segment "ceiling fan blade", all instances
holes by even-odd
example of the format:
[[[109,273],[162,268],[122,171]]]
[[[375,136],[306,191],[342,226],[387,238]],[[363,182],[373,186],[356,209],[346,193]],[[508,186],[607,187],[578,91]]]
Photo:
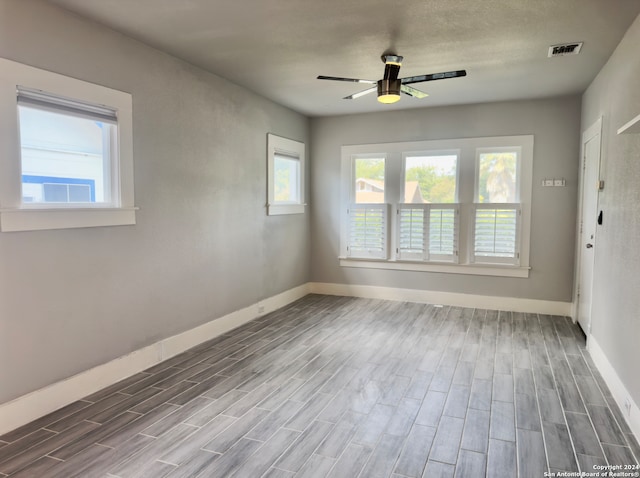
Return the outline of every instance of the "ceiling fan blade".
[[[428,93],[423,92],[412,87],[406,85],[402,85],[401,87],[401,91],[406,94],[413,97],[420,98],[424,98],[430,95],[426,94]]]
[[[378,82],[371,80],[357,79],[340,77],[326,76],[321,75],[316,78],[322,80],[344,81],[347,82],[352,82],[370,84],[375,84]]]
[[[373,92],[377,91],[377,86],[359,92],[348,96],[343,98],[344,99],[356,99],[363,96]]]
[[[438,73],[415,76],[403,78],[400,80],[403,85],[414,83],[429,81],[444,79],[460,77],[466,76],[466,70],[456,70],[458,71],[453,71]]]

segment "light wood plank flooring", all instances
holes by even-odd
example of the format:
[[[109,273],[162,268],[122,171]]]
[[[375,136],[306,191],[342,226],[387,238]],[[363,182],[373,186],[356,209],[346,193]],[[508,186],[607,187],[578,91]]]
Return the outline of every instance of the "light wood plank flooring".
[[[312,295],[0,437],[0,477],[67,478],[128,477],[247,477],[395,477],[543,477],[545,471],[593,471],[593,465],[620,465],[638,463],[640,450],[585,349],[584,335],[568,318],[398,302]]]

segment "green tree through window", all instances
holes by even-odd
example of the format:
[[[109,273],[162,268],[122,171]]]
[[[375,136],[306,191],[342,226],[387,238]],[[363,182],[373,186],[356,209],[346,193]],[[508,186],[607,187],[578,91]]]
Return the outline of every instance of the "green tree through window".
[[[512,203],[516,202],[516,188],[517,152],[512,151],[510,152],[483,153],[479,154],[478,203]]]
[[[456,202],[456,171],[457,155],[444,155],[442,156],[408,156],[405,161],[405,191],[408,187],[410,182],[417,180],[423,202],[430,203],[452,203]]]
[[[383,158],[358,158],[355,162],[355,175],[356,179],[368,179],[380,181],[384,181],[385,171],[385,162]]]

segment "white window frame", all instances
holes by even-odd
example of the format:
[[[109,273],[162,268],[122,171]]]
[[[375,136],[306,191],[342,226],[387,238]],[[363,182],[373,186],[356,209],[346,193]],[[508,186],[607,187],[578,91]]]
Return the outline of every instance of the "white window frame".
[[[132,98],[130,94],[0,58],[0,231],[5,232],[90,227],[124,225],[136,224],[134,200],[132,118]],[[67,98],[75,102],[109,107],[116,113],[118,133],[111,145],[112,150],[110,172],[111,197],[108,203],[61,204],[57,203],[22,203],[22,179],[21,150],[17,104],[17,88],[42,91],[53,97]]]
[[[530,243],[533,149],[534,139],[532,135],[488,137],[378,144],[348,145],[341,148],[341,174],[342,182],[341,207],[344,211],[341,215],[340,266],[347,267],[417,271],[525,278],[529,276],[530,268],[529,259]],[[438,257],[428,257],[428,253],[420,257],[403,257],[398,248],[398,218],[388,222],[388,256],[386,260],[371,260],[349,256],[347,249],[349,225],[348,208],[352,204],[355,185],[353,177],[353,160],[357,157],[376,155],[385,157],[385,203],[396,215],[404,198],[404,184],[405,178],[404,159],[407,155],[449,153],[459,151],[456,184],[457,203],[446,204],[457,208],[457,246],[458,253],[454,261],[449,262]],[[518,263],[505,263],[501,260],[478,260],[473,253],[474,245],[473,241],[475,212],[476,204],[477,164],[478,150],[488,151],[511,150],[519,147],[520,154],[518,165],[519,218],[518,229]],[[496,207],[506,206],[497,203]]]
[[[269,133],[267,136],[267,164],[268,168],[267,175],[268,180],[267,191],[267,215],[278,215],[301,214],[305,212],[305,144],[300,142],[285,138]],[[275,195],[275,158],[277,154],[298,161],[298,174],[296,187],[298,191],[298,200],[294,201],[288,201],[276,200]]]

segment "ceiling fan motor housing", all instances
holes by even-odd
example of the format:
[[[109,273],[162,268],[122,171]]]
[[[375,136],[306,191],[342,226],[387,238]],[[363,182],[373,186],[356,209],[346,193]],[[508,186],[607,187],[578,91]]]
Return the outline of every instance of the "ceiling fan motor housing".
[[[401,85],[401,80],[396,78],[397,79],[384,79],[378,80],[377,84],[378,96],[378,101],[385,103],[392,103],[397,101],[400,99]]]
[[[400,60],[398,61],[391,61],[391,57],[385,57],[385,67],[384,78],[377,82],[378,96],[378,101],[382,103],[396,103],[400,98],[400,94],[402,82],[401,79],[398,79],[398,75],[400,68],[401,57],[392,57],[392,60]]]

